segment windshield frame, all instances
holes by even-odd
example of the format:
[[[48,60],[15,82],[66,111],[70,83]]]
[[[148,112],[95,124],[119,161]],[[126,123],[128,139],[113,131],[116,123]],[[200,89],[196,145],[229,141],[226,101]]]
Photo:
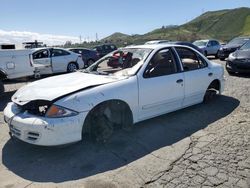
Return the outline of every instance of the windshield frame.
[[[228,42],[228,44],[233,45],[238,45],[242,46],[243,45],[248,41],[250,40],[250,39],[246,37],[247,38],[239,37],[238,38],[234,38]],[[235,42],[236,41],[238,42]]]
[[[154,50],[153,48],[138,48],[134,46],[135,47],[124,48],[120,48],[116,50],[111,52],[98,60],[87,68],[81,71],[85,73],[86,73],[102,75],[109,76],[133,76],[137,74],[142,66],[146,61],[150,55]],[[112,73],[99,72],[96,70],[97,71],[93,70],[96,69],[98,65],[104,61],[105,59],[109,58],[115,53],[121,51],[129,51],[132,50],[148,50],[147,54],[145,54],[145,57],[135,64],[133,67],[129,68],[122,69],[116,72]]]
[[[196,46],[207,46],[207,45],[209,41],[205,40],[199,40],[192,43],[193,44]],[[198,43],[198,44],[197,45],[197,43]]]
[[[250,50],[250,40],[247,41],[247,42],[243,44],[240,48],[240,50]],[[249,46],[246,48],[244,47]]]

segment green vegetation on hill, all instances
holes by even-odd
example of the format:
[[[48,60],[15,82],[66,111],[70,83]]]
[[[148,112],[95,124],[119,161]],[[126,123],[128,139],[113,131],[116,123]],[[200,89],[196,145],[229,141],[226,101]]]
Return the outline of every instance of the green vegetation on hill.
[[[221,41],[227,41],[237,36],[250,35],[250,8],[240,8],[229,10],[210,11],[203,14],[191,21],[185,24],[178,26],[165,26],[161,27],[143,35],[128,35],[121,33],[117,32],[103,39],[98,42],[89,44],[88,43],[78,44],[78,46],[82,46],[89,47],[95,45],[99,43],[113,43],[119,46],[123,46],[133,44],[142,44],[150,40],[157,40],[162,39],[166,40],[193,41],[199,39],[212,38],[217,39]]]

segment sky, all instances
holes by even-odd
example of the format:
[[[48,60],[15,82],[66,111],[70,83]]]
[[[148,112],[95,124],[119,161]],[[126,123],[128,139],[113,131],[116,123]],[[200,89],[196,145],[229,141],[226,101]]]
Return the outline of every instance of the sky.
[[[224,9],[231,9],[241,7],[250,7],[250,0],[160,0],[127,0],[123,1],[113,0],[40,0],[0,0],[0,43],[14,43],[37,39],[50,45],[55,44],[62,44],[69,40],[74,43],[80,41],[80,35],[82,41],[96,40],[96,35],[100,39],[110,35],[115,32],[121,32],[127,34],[143,34],[151,31],[164,25],[181,25],[191,20],[205,12]]]

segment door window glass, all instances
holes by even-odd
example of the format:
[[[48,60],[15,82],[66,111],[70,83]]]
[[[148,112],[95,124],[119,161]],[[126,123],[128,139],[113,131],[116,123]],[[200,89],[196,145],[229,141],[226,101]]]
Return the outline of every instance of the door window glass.
[[[172,49],[166,48],[168,49],[163,49],[157,52],[150,61],[148,65],[144,74],[144,76],[145,78],[162,76],[172,74],[178,72],[178,70],[174,56],[171,50]]]
[[[34,53],[33,53],[32,57],[33,55],[33,59],[37,59],[48,58],[49,56],[48,50],[44,49],[46,50],[41,50]]]
[[[70,55],[70,53],[64,50],[58,49],[53,49],[52,56],[52,57],[59,56]]]
[[[177,47],[175,48],[179,56],[183,66],[184,71],[189,71],[198,69],[206,67],[207,65],[206,61],[198,54],[190,49],[181,47]]]

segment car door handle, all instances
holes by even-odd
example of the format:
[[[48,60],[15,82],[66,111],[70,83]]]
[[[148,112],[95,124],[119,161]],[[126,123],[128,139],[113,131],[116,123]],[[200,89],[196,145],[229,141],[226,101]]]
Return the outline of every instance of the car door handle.
[[[212,76],[214,74],[212,73],[208,73],[208,76]]]
[[[179,79],[175,82],[177,83],[178,83],[178,84],[183,82],[183,79]]]

